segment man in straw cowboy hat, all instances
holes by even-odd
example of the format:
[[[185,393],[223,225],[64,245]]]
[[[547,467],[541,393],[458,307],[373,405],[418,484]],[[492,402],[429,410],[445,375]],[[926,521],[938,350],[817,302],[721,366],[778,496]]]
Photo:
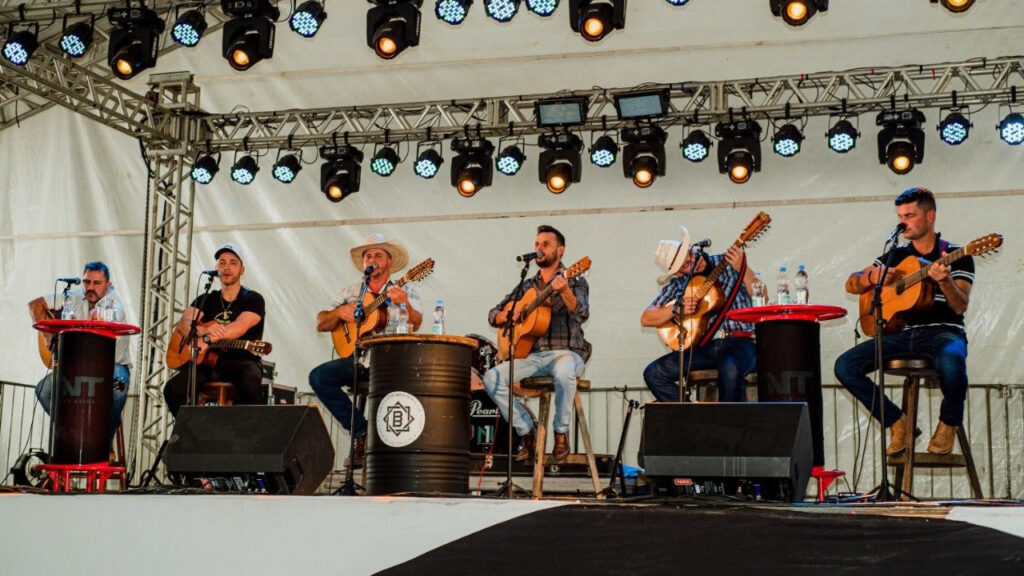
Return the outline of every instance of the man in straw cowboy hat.
[[[746,397],[744,377],[756,368],[756,347],[753,338],[753,325],[725,319],[724,315],[730,310],[750,307],[754,272],[746,264],[745,253],[733,244],[725,253],[712,255],[697,252],[691,244],[687,229],[681,226],[682,240],[664,240],[659,243],[655,255],[656,263],[669,272],[656,280],[663,287],[658,295],[641,315],[641,325],[647,327],[659,327],[671,321],[676,313],[672,301],[685,291],[693,275],[706,275],[724,260],[727,264],[716,282],[721,289],[726,304],[709,318],[707,333],[697,337],[684,352],[684,365],[686,370],[718,369],[719,401],[730,402],[743,402]],[[648,364],[643,373],[644,381],[659,402],[679,401],[680,353],[671,351]],[[683,313],[690,316],[698,310],[701,302],[688,295],[682,299]]]
[[[373,297],[385,292],[389,301],[387,309],[388,320],[384,329],[375,332],[395,333],[397,329],[400,305],[405,304],[412,332],[418,330],[422,320],[418,291],[410,284],[400,287],[390,280],[391,273],[403,269],[408,263],[408,252],[401,243],[388,239],[379,232],[366,237],[363,243],[350,250],[351,261],[356,270],[365,275],[368,285],[367,294]],[[359,380],[368,379],[369,375],[368,367],[365,362],[357,363],[354,354],[348,357],[331,360],[316,367],[309,373],[309,384],[326,409],[337,419],[346,430],[350,427],[353,405],[343,388],[352,384],[352,370],[358,370]],[[317,330],[321,332],[331,332],[343,324],[355,321],[354,313],[364,281],[357,281],[344,288],[335,298],[330,309],[320,311],[317,315]],[[365,449],[367,423],[363,415],[357,411],[354,430],[349,430],[356,438],[355,457],[361,457]]]

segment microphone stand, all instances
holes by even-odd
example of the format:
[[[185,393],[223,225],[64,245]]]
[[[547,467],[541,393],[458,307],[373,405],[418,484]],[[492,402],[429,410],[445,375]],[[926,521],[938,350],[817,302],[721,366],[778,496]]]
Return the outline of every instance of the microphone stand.
[[[361,290],[353,313],[355,322],[355,345],[353,356],[351,389],[352,393],[352,406],[350,412],[350,440],[348,462],[344,484],[337,490],[336,494],[346,496],[354,496],[358,495],[357,489],[364,489],[354,483],[354,475],[355,457],[354,453],[355,445],[355,430],[358,395],[358,371],[363,351],[361,343],[361,329],[364,318],[363,300],[368,290],[370,278],[370,274],[364,274]]]
[[[213,281],[213,277],[209,276],[198,302],[198,307],[190,322],[190,326],[189,333],[179,346],[179,354],[182,348],[187,342],[190,346],[190,361],[188,383],[188,395],[186,405],[195,406],[198,400],[197,395],[197,363],[199,352],[199,341],[197,332],[200,314],[205,307],[205,302],[209,294]]]
[[[530,266],[530,260],[525,260],[520,275],[520,280],[512,294],[511,305],[506,315],[505,331],[509,334],[508,343],[509,374],[508,379],[508,412],[509,432],[507,440],[506,471],[506,480],[497,490],[496,497],[513,498],[516,492],[525,493],[523,489],[515,485],[512,480],[513,446],[514,421],[515,417],[513,389],[514,385],[515,335],[516,317],[518,313],[517,306],[524,292],[523,286]],[[544,450],[545,446],[535,446],[535,450]]]
[[[679,403],[690,401],[690,392],[687,380],[688,369],[684,367],[685,349],[684,351],[685,330],[684,326],[685,292],[691,281],[694,274],[698,258],[703,254],[703,249],[700,245],[693,248],[690,270],[684,276],[685,281],[680,286],[675,296],[675,302],[673,309],[679,329],[678,336],[679,376]]]
[[[624,421],[615,458],[612,466],[612,470],[608,485],[600,494],[608,498],[612,498],[622,496],[626,496],[627,491],[624,474],[624,468],[622,462],[622,456],[631,419],[634,410],[641,407],[639,401],[628,398],[628,385],[621,390],[623,397],[627,402],[627,410]],[[617,493],[615,487],[615,482],[617,475],[620,482],[620,488],[621,492]],[[620,390],[616,387],[616,391]]]

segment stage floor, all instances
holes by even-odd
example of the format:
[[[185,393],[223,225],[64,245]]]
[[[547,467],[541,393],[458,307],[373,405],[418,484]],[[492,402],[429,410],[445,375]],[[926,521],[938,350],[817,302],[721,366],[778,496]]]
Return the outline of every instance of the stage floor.
[[[10,492],[0,495],[0,559],[3,574],[53,573],[158,575],[205,574],[283,575],[310,572],[325,574],[569,574],[790,573],[842,574],[905,571],[912,574],[1024,574],[1024,505],[1016,502],[960,502],[905,504],[767,504],[716,498],[639,499],[628,501],[531,499],[298,496],[126,493],[53,495]]]

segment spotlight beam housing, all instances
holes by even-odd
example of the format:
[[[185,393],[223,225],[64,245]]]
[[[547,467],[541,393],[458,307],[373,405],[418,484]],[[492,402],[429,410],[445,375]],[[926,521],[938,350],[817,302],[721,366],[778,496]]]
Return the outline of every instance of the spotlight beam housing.
[[[905,174],[912,170],[915,165],[923,162],[925,139],[924,133],[920,126],[925,120],[924,114],[916,109],[907,109],[903,110],[883,110],[876,118],[876,125],[884,127],[878,134],[878,155],[880,164],[887,164],[896,174]]]
[[[381,59],[392,59],[407,48],[419,44],[421,19],[420,8],[423,0],[367,0],[376,5],[367,12],[367,43]]]
[[[599,41],[614,29],[624,29],[626,16],[625,11],[626,0],[570,0],[569,5],[570,26],[573,31],[579,33],[586,40],[593,42]],[[600,25],[592,28],[595,24]]]
[[[487,139],[466,137],[452,139],[451,148],[456,154],[452,159],[450,176],[451,184],[464,197],[472,196],[481,189],[492,184],[493,178],[493,165],[492,158],[494,150],[494,144]]]
[[[108,45],[108,63],[116,76],[122,79],[130,79],[143,70],[154,67],[157,60],[159,45],[158,40],[166,25],[153,10],[142,7],[134,8],[112,8],[108,10],[108,19],[113,28],[110,33]]]
[[[319,151],[320,157],[325,161],[321,166],[321,177],[320,182],[321,190],[332,202],[339,202],[348,196],[359,191],[361,174],[361,163],[363,159],[363,152],[357,148],[346,144],[338,146],[322,146]]]
[[[538,145],[545,150],[540,153],[538,168],[538,175],[540,182],[546,184],[550,192],[558,194],[564,191],[573,183],[580,182],[582,173],[581,153],[583,143],[579,136],[568,132],[559,132],[551,134],[543,134],[538,137]]]
[[[273,57],[276,27],[275,22],[280,16],[280,11],[267,0],[222,0],[221,4],[223,13],[234,18],[223,25],[222,55],[234,69],[241,71],[247,70],[260,61]]]
[[[620,136],[622,140],[627,143],[623,150],[623,176],[632,179],[635,185],[642,188],[649,187],[658,176],[664,176],[666,172],[666,164],[664,144],[667,138],[666,132],[654,123],[640,126],[622,129]]]
[[[779,17],[781,16],[786,23],[792,26],[801,26],[819,11],[823,12],[828,10],[829,0],[769,0],[771,12],[774,16]]]
[[[720,139],[717,155],[718,164],[720,173],[728,174],[735,183],[743,183],[748,180],[752,172],[759,172],[761,167],[761,151],[760,142],[761,126],[754,120],[745,119],[740,121],[716,124],[715,133]],[[738,175],[733,172],[734,165],[741,163],[746,169],[746,174]]]

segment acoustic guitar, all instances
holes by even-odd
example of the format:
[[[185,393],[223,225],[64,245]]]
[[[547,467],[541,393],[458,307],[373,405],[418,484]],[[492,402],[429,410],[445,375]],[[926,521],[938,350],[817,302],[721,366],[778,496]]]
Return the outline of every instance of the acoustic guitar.
[[[41,297],[33,300],[28,303],[30,315],[33,323],[43,320],[56,318],[55,312],[49,308],[45,299]],[[47,369],[53,368],[52,357],[52,352],[50,346],[52,338],[52,334],[37,331],[38,335],[37,345],[40,358]]]
[[[711,320],[723,307],[726,299],[721,288],[716,282],[729,264],[724,257],[707,276],[693,275],[685,290],[684,296],[690,296],[699,302],[694,314],[684,315],[681,327],[677,314],[657,328],[657,332],[662,341],[673,350],[678,351],[680,346],[679,335],[683,332],[683,350],[688,349],[705,335]],[[761,210],[743,230],[733,246],[740,248],[758,238],[769,226],[772,217]],[[675,305],[675,299],[664,306],[667,308]]]
[[[360,326],[359,335],[356,334],[356,322],[341,322],[331,333],[332,340],[336,351],[340,358],[349,358],[354,352],[357,340],[366,334],[384,329],[388,322],[388,310],[384,303],[388,300],[387,295],[385,291],[375,296],[369,293],[364,295],[363,303],[364,319]],[[432,259],[428,258],[414,266],[401,278],[395,284],[398,288],[409,282],[421,280],[432,272],[435,263]]]
[[[895,281],[881,289],[882,317],[885,322],[883,333],[892,333],[903,329],[906,324],[905,316],[907,312],[928,307],[932,303],[936,286],[934,282],[921,282],[928,279],[928,269],[931,265],[914,256],[908,256],[893,268]],[[1003,238],[1002,234],[993,233],[978,238],[966,245],[940,258],[936,262],[944,265],[948,265],[966,256],[984,255],[999,248],[1002,244]],[[874,336],[876,332],[874,316],[870,311],[874,291],[870,289],[860,295],[859,304],[859,322],[861,330],[866,336]]]
[[[514,357],[518,359],[525,358],[529,353],[535,340],[547,332],[551,317],[549,298],[553,290],[549,282],[542,290],[538,291],[533,288],[528,289],[521,297],[515,312],[517,321],[514,332],[510,334],[507,324],[499,328],[497,337],[498,359],[503,361],[508,360],[508,352],[510,339],[514,346]],[[591,268],[591,258],[584,257],[565,270],[563,274],[567,281],[585,272]],[[507,316],[513,305],[510,300],[499,314],[502,318]]]
[[[228,350],[243,350],[262,357],[272,352],[272,344],[266,341],[252,340],[224,339],[208,344],[206,349],[200,351],[197,360],[197,365],[207,365],[212,366],[216,363],[219,351]],[[169,347],[166,353],[166,365],[172,369],[177,369],[184,365],[191,360],[191,353],[190,346],[182,346],[183,337],[176,330],[172,335]],[[213,321],[199,324],[203,327],[213,325]]]

